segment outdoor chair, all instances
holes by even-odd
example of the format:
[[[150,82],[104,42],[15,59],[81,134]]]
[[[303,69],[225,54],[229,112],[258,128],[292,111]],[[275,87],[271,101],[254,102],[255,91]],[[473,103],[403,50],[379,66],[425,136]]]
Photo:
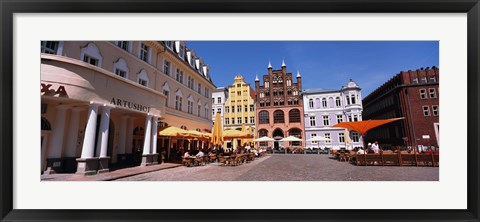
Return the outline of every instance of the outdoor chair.
[[[183,165],[188,167],[193,166],[193,160],[192,158],[188,158],[182,157],[182,163]]]
[[[218,160],[221,166],[223,166],[227,165],[227,158],[224,156],[220,156],[219,155]]]
[[[216,155],[214,154],[210,154],[209,157],[209,162],[212,162],[210,163],[215,162],[216,158]]]

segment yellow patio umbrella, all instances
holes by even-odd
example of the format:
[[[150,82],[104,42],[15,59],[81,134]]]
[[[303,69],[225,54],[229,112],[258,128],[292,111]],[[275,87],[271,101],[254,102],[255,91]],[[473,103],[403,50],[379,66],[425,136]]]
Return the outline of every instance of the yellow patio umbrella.
[[[226,139],[228,138],[229,139],[235,138],[238,139],[253,138],[253,136],[248,134],[248,133],[237,130],[226,130],[224,131],[223,132],[223,138]]]
[[[172,126],[170,126],[166,128],[159,132],[159,136],[176,137],[186,137],[190,135],[190,133],[186,130],[184,130],[180,128]]]
[[[212,133],[210,140],[211,144],[214,146],[219,146],[223,144],[223,132],[221,119],[220,114],[221,113],[217,112],[215,118],[215,120]]]

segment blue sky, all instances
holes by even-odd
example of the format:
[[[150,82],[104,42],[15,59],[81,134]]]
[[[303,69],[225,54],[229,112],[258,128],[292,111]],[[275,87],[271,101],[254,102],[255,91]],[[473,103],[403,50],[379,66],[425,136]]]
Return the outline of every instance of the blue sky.
[[[363,98],[401,71],[414,70],[424,67],[439,66],[439,46],[438,41],[187,41],[187,47],[195,51],[197,56],[203,57],[205,63],[210,65],[211,76],[214,83],[217,87],[223,86],[225,87],[233,83],[234,76],[240,74],[244,76],[246,81],[254,88],[255,75],[258,74],[259,78],[267,73],[269,59],[274,69],[281,69],[282,59],[284,59],[287,67],[287,71],[296,75],[298,69],[302,77],[303,89],[313,89],[317,88],[328,89],[338,89],[352,79],[358,83],[362,89]]]

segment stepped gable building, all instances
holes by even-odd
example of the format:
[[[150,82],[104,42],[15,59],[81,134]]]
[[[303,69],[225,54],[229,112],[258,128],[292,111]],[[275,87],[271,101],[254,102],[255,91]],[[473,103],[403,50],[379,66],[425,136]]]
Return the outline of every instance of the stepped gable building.
[[[157,164],[163,159],[158,155],[164,153],[167,161],[172,159],[177,152],[173,150],[181,147],[190,148],[207,146],[198,141],[181,141],[159,136],[158,132],[167,126],[175,126],[190,130],[206,131],[212,129],[211,104],[211,91],[216,88],[210,77],[209,68],[191,49],[187,48],[185,41],[41,41],[41,172],[45,174],[60,173],[94,174],[108,171],[111,166],[116,168]]]
[[[271,64],[268,65],[268,74],[262,76],[263,85],[261,85],[257,75],[255,82],[256,92],[256,112],[257,120],[256,125],[258,138],[265,136],[278,140],[285,137],[291,136],[295,136],[303,139],[304,132],[303,107],[302,97],[300,93],[302,90],[302,82],[300,73],[298,71],[295,84],[292,73],[288,72],[284,61],[282,61],[282,67],[278,70],[273,70]],[[303,146],[303,142],[292,142],[288,144],[283,144],[277,141],[273,142],[261,142],[260,147],[272,146],[277,149],[281,144],[285,147],[299,147]]]
[[[224,125],[224,130],[231,129],[238,130],[242,130],[242,125],[245,125],[245,129],[249,129],[251,132],[255,132],[255,90],[252,89],[249,83],[246,83],[242,75],[239,74],[235,76],[233,84],[228,86],[228,90],[229,94],[227,101],[225,103]],[[240,139],[232,141],[225,141],[224,147],[236,149],[242,142],[254,145],[253,144],[253,139],[245,139],[241,140]]]
[[[415,70],[403,71],[396,75],[363,99],[364,119],[382,119],[398,117],[404,117],[405,119],[401,121],[396,121],[373,129],[368,132],[366,137],[369,142],[377,140],[382,144],[396,146],[414,146],[421,145],[438,147],[439,143],[439,68],[434,66]]]
[[[363,147],[363,139],[360,134],[354,131],[350,131],[348,135],[352,142],[347,146],[345,131],[343,128],[331,127],[336,124],[342,122],[362,121],[361,89],[355,81],[351,80],[346,85],[336,90],[314,89],[307,89],[302,92],[304,105],[304,114],[306,140],[310,139],[315,136],[322,136],[331,139],[331,141],[306,141],[306,147],[311,148],[323,148],[338,149],[342,148],[351,149],[357,147]]]

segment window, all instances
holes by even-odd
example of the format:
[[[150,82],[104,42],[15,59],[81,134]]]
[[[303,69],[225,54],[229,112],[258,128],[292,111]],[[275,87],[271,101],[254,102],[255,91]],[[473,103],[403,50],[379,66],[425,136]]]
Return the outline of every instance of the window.
[[[231,118],[231,124],[235,124],[235,118]]]
[[[436,92],[435,88],[429,88],[429,92],[430,98],[436,98]]]
[[[425,77],[421,77],[421,83],[427,83],[427,78],[424,76]]]
[[[314,104],[313,99],[309,99],[309,108],[314,108]]]
[[[431,76],[430,78],[430,82],[433,83],[437,82],[436,81],[436,77],[435,76]]]
[[[176,70],[176,74],[175,77],[176,81],[177,81],[183,84],[183,73],[184,72],[180,71],[181,70],[177,68]]]
[[[178,110],[182,111],[182,97],[177,95],[176,96],[175,109]]]
[[[323,116],[323,124],[324,126],[328,126],[329,124],[329,116]]]
[[[355,95],[351,95],[351,98],[352,104],[356,104],[356,100]]]
[[[438,116],[439,114],[439,112],[438,105],[432,105],[432,115],[434,116]]]
[[[201,105],[197,105],[197,116],[199,116],[200,118],[201,114]]]
[[[215,116],[215,110],[212,109],[212,116]]]
[[[140,85],[147,86],[147,81],[143,79],[138,79],[138,82]]]
[[[244,123],[248,123],[248,117],[244,117]]]
[[[348,116],[349,122],[350,122],[354,121],[352,120],[352,116],[348,115],[350,116]]]
[[[265,88],[269,88],[269,82],[265,82],[264,86],[265,84]]]
[[[201,85],[199,82],[198,85],[197,91],[200,95],[201,93]]]
[[[298,100],[296,98],[293,102],[294,105],[298,105]]]
[[[141,43],[140,55],[140,59],[146,62],[149,62],[150,58],[148,57],[150,57],[149,52],[150,54],[150,47],[146,45],[143,43]]]
[[[412,80],[413,85],[414,84],[418,84],[418,78],[414,77]]]
[[[188,101],[187,103],[188,107],[188,112],[189,114],[193,114],[193,102],[192,101]]]
[[[166,59],[164,62],[164,67],[163,71],[165,73],[163,74],[170,75],[170,61],[169,63]]]
[[[229,113],[229,106],[225,106],[225,113]]]
[[[358,115],[354,115],[353,120],[355,122],[359,121],[358,120]]]
[[[344,143],[345,141],[345,134],[343,133],[339,133],[339,141],[340,143]]]
[[[336,107],[340,107],[341,105],[341,101],[340,97],[336,97]]]
[[[288,89],[287,91],[287,95],[291,95],[292,93],[291,89]]]
[[[237,96],[241,96],[241,91],[237,91]]]
[[[326,139],[330,139],[331,138],[331,134],[329,133],[325,133],[324,136]],[[331,144],[331,140],[325,140],[325,143],[329,144],[330,142]]]
[[[312,132],[311,137],[312,138],[317,136],[317,134],[313,134]],[[317,141],[311,141],[312,144],[316,144],[319,142]]]
[[[427,99],[426,90],[424,89],[420,89],[420,95],[421,99]]]
[[[229,118],[225,118],[225,124],[228,125],[230,124],[230,119]]]
[[[126,78],[127,72],[123,70],[116,68],[115,70],[115,74],[121,77]]]
[[[232,113],[234,113],[235,112],[234,107],[235,106],[231,106]]]
[[[259,114],[259,123],[262,124],[268,124],[269,122],[269,115],[268,111],[260,111]]]
[[[323,108],[327,108],[327,100],[328,99],[324,98],[322,100],[322,106]]]
[[[55,54],[53,55],[57,54],[57,51],[59,43],[58,41],[41,41],[41,51],[42,53]]]
[[[255,118],[254,117],[250,117],[250,123],[254,123],[255,122]]]
[[[316,126],[316,117],[314,116],[312,116],[308,119],[310,119],[310,126]]]
[[[343,122],[343,115],[339,115],[335,116],[337,117],[337,123],[339,123]]]
[[[301,122],[300,115],[300,111],[297,109],[293,109],[289,111],[289,122],[299,122],[297,123]]]
[[[289,79],[287,79],[287,86],[291,86],[291,80]]]
[[[116,44],[117,46],[126,51],[129,52],[129,42],[127,41],[117,41]]]
[[[242,112],[242,108],[239,104],[237,107],[237,112],[241,113]]]
[[[208,118],[209,108],[207,107],[205,107],[205,118]]]
[[[254,105],[250,105],[250,112],[253,112],[254,110]]]
[[[424,116],[430,116],[430,111],[429,106],[423,106],[423,112]]]
[[[219,104],[223,101],[220,101],[223,99],[220,97],[218,97],[217,100]]]
[[[356,132],[352,132],[352,138],[351,138],[353,142],[359,142],[359,134]]]
[[[285,122],[284,117],[284,112],[281,110],[276,110],[274,113],[274,123],[283,123]]]
[[[143,68],[137,75],[137,82],[141,85],[146,86],[144,87],[148,87],[148,79],[149,81],[147,73]]]
[[[184,59],[185,46],[183,45],[181,45],[180,48],[179,52],[179,56],[183,59]]]
[[[194,87],[194,78],[189,76],[187,77],[188,81],[187,84],[188,88],[192,89],[193,91]]]
[[[99,60],[95,58],[91,57],[88,55],[84,55],[83,60],[85,62],[95,66],[99,66],[98,65]]]
[[[166,96],[165,105],[167,107],[169,107],[169,102],[168,104],[169,98],[169,91],[165,90],[163,90],[163,94]]]
[[[221,108],[217,108],[217,112],[221,114]]]

